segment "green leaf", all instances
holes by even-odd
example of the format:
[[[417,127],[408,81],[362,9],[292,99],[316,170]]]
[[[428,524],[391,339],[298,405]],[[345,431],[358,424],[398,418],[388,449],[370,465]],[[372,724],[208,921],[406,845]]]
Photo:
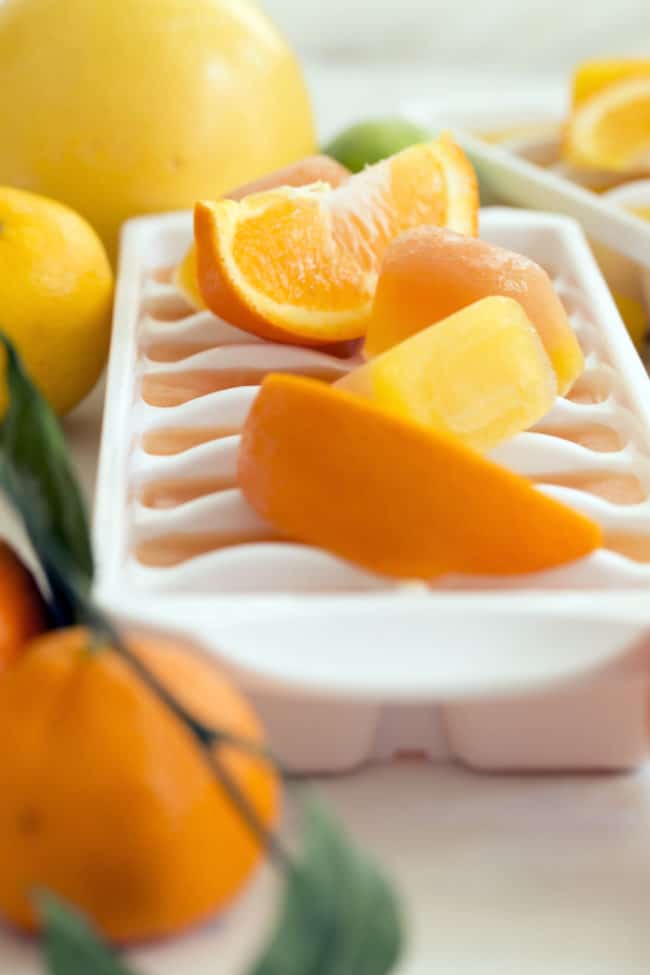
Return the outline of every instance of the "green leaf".
[[[49,586],[54,624],[64,625],[79,620],[75,589],[84,594],[89,591],[93,573],[93,558],[86,514],[77,480],[68,460],[64,438],[58,421],[48,403],[27,375],[11,342],[0,332],[0,343],[6,348],[9,403],[6,415],[0,426],[0,485],[21,517],[30,540],[42,565]]]
[[[82,914],[51,893],[41,891],[36,898],[44,926],[44,950],[48,973],[52,975],[134,975],[133,971],[122,964],[85,919]]]
[[[288,875],[282,908],[271,940],[261,959],[254,965],[249,975],[387,975],[394,967],[399,957],[402,943],[402,924],[396,897],[386,879],[371,861],[353,847],[332,816],[313,798],[306,804],[303,849],[300,861]]]

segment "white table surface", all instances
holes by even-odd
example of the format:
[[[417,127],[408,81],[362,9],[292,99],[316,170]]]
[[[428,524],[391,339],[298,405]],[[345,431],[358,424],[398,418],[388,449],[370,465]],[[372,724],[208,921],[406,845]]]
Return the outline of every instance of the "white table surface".
[[[318,783],[323,795],[331,801],[354,835],[380,858],[402,891],[409,931],[409,947],[396,975],[613,975],[646,975],[650,966],[650,773],[621,776],[480,776],[458,768],[413,762],[401,762]],[[261,938],[273,900],[273,878],[265,870],[228,916],[192,935],[133,954],[133,963],[143,975],[243,975],[245,964]],[[314,67],[309,73],[324,134],[361,115],[393,110],[402,99],[421,98],[429,92],[441,101],[453,87],[423,70],[410,67],[392,73],[381,68],[332,72]],[[92,491],[101,406],[100,389],[66,423],[66,430],[89,497]],[[34,975],[43,971],[35,947],[0,928],[0,975]],[[0,513],[3,533],[14,534],[4,512]],[[473,82],[466,77],[457,83],[462,91],[471,90]]]
[[[380,858],[402,891],[409,931],[409,949],[395,975],[632,975],[647,975],[650,955],[648,908],[650,901],[650,778],[647,774],[609,777],[482,777],[456,768],[408,762],[364,770],[351,776],[320,782],[321,792],[331,801],[354,835]],[[241,975],[264,930],[272,897],[272,879],[265,871],[229,915],[193,935],[133,954],[132,960],[140,972],[161,975]],[[41,971],[34,948],[0,931],[0,972],[4,975],[34,975]]]

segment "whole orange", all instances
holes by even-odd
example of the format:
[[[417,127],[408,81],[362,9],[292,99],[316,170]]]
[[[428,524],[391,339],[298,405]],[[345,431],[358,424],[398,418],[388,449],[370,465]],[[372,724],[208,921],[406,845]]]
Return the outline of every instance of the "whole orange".
[[[39,589],[32,575],[9,544],[5,540],[0,540],[0,673],[18,657],[27,642],[43,631],[47,624],[46,608]]]
[[[47,887],[88,911],[108,937],[124,942],[174,933],[208,916],[234,897],[261,857],[260,847],[208,767],[191,734],[112,648],[93,648],[91,636],[82,628],[54,631],[34,641],[19,662],[0,680],[0,913],[21,928],[33,929],[37,923],[29,896],[35,887]],[[263,732],[252,710],[230,682],[209,661],[180,643],[139,635],[129,640],[129,646],[157,677],[198,718],[254,742],[262,742]],[[217,749],[222,764],[266,825],[275,818],[279,783],[268,763],[231,746]]]

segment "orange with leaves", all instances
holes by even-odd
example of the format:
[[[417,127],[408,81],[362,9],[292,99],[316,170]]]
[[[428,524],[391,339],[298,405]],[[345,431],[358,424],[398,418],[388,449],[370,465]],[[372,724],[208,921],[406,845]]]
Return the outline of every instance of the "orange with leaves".
[[[7,353],[8,410],[0,427],[0,484],[19,513],[44,570],[51,621],[59,627],[34,639],[0,680],[0,914],[23,929],[38,926],[31,900],[37,887],[49,889],[89,911],[107,935],[124,942],[175,933],[220,908],[242,887],[270,840],[268,826],[276,814],[279,778],[264,752],[262,729],[250,707],[220,670],[189,646],[159,637],[134,636],[125,641],[90,600],[93,560],[85,512],[76,479],[67,462],[62,434],[48,405],[27,376],[12,345],[0,334]],[[69,624],[88,621],[88,629]]]
[[[87,910],[110,937],[122,942],[166,935],[190,926],[223,906],[237,893],[261,857],[260,845],[223,789],[188,729],[143,681],[128,660],[81,628],[66,628],[38,637],[0,682],[0,913],[20,928],[34,929],[37,920],[29,897],[37,887],[47,887]],[[225,744],[215,747],[214,756],[265,826],[275,819],[278,801],[278,780],[270,765],[253,750],[263,746],[263,731],[251,708],[219,670],[189,647],[166,639],[138,636],[129,641],[129,649],[156,679],[198,720],[252,743],[253,753]]]

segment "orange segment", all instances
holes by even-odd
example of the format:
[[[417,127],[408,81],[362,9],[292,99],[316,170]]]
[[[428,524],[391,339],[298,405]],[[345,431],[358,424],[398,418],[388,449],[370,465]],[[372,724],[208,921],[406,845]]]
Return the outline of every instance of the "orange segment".
[[[593,521],[538,492],[527,480],[490,461],[463,445],[456,437],[399,418],[358,397],[313,380],[273,374],[265,381],[244,427],[239,460],[239,484],[252,507],[284,535],[322,547],[369,570],[389,576],[427,580],[447,572],[508,575],[546,569],[583,557],[602,544],[601,530]]]
[[[484,297],[500,295],[518,300],[537,330],[557,374],[559,393],[565,393],[583,369],[584,360],[578,343],[565,311],[545,271],[526,257],[500,248],[481,240],[462,236],[441,228],[421,227],[402,235],[388,248],[383,261],[366,342],[367,355],[375,356],[417,332]]]
[[[593,96],[614,84],[632,79],[650,78],[650,59],[591,59],[580,64],[575,71],[572,84],[572,103],[574,107],[581,105]]]
[[[488,297],[420,332],[350,373],[335,385],[371,399],[378,405],[404,418],[421,422],[437,430],[454,434],[467,445],[476,449],[487,450],[533,425],[549,411],[557,395],[557,379],[538,334],[519,303],[506,297]]]
[[[632,172],[650,170],[650,74],[645,77],[632,77],[614,82],[598,90],[575,107],[566,128],[563,150],[566,160],[576,166],[620,172]]]
[[[349,170],[327,155],[314,155],[306,158],[242,186],[224,195],[225,199],[240,200],[249,195],[262,192],[282,186],[301,186],[320,181],[325,182],[334,188],[343,184],[350,176]],[[195,245],[192,245],[174,273],[174,282],[196,308],[204,308],[205,304],[199,288],[197,277]]]
[[[194,213],[199,283],[204,300],[212,311],[239,327],[273,340],[306,345],[320,345],[358,337],[366,333],[380,260],[391,240],[405,229],[426,223],[445,224],[469,234],[477,231],[478,190],[474,173],[462,151],[446,136],[437,141],[413,147],[350,178],[344,185],[334,190],[322,181],[303,188],[282,188],[250,196],[238,203],[224,200],[215,203],[199,202]]]

